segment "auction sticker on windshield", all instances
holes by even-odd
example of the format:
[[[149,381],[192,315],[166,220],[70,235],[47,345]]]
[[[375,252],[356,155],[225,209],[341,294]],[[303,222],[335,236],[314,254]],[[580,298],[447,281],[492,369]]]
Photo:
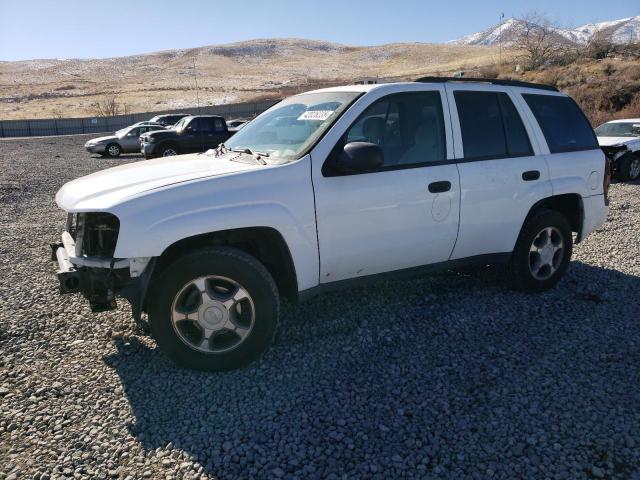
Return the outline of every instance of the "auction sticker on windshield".
[[[330,117],[334,112],[333,110],[308,110],[301,115],[297,120],[316,120],[323,121]]]

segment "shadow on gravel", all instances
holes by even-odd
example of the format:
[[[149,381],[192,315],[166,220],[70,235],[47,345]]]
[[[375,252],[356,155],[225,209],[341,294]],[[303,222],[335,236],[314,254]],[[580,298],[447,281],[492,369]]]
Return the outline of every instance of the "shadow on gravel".
[[[134,417],[129,429],[148,451],[170,444],[202,465],[205,473],[223,478],[296,476],[305,478],[335,475],[399,477],[486,472],[501,472],[503,477],[540,476],[549,468],[565,470],[569,478],[606,474],[628,476],[640,469],[639,458],[640,353],[639,332],[640,307],[633,297],[640,289],[640,277],[574,262],[562,283],[554,291],[532,296],[505,289],[498,270],[472,274],[451,273],[420,280],[386,283],[355,291],[324,295],[300,306],[286,309],[279,339],[262,361],[244,370],[222,374],[196,372],[175,368],[160,352],[134,339],[117,342],[117,353],[104,360],[119,374]]]

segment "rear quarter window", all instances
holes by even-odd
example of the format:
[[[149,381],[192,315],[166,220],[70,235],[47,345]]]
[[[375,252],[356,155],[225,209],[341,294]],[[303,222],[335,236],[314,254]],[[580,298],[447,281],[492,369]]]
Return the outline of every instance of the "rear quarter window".
[[[563,96],[536,94],[522,94],[524,98],[534,115],[544,135],[551,153],[557,153],[595,149],[599,148],[595,134],[592,127],[582,111],[571,98]]]

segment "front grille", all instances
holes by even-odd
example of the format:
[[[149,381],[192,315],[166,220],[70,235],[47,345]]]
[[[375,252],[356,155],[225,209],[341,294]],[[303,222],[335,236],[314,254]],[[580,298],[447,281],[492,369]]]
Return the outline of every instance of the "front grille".
[[[113,257],[119,231],[119,221],[117,217],[108,213],[81,213],[77,215],[76,228],[76,253],[81,255],[105,257]]]

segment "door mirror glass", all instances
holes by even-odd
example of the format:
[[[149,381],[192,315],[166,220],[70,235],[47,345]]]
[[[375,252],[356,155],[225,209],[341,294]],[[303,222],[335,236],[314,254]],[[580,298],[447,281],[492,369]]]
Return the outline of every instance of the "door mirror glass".
[[[378,168],[384,164],[384,156],[383,151],[377,144],[366,142],[351,142],[346,144],[338,156],[336,164],[337,169],[342,173],[354,173],[370,171]]]

